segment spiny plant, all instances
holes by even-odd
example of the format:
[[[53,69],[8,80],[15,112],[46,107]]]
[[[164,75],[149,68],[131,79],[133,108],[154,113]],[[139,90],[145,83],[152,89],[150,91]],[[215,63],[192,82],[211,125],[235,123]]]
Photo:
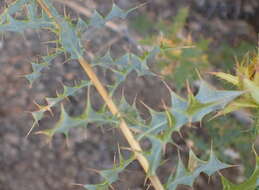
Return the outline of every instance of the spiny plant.
[[[244,109],[249,109],[250,112],[252,112],[253,120],[254,118],[253,126],[250,130],[252,131],[254,137],[252,138],[256,139],[258,135],[259,131],[259,125],[258,121],[259,115],[258,116],[259,90],[258,72],[259,58],[259,48],[257,52],[249,53],[244,57],[242,61],[237,61],[235,75],[230,74],[222,72],[212,72],[212,74],[229,83],[235,86],[238,90],[247,91],[243,95],[234,100],[223,109],[216,114],[215,117],[229,113],[237,110]],[[226,179],[226,178],[222,176],[222,181],[224,189],[229,190],[235,189],[236,190],[246,189],[251,190],[258,189],[259,181],[259,173],[258,165],[259,161],[258,159],[259,157],[256,152],[255,147],[254,150],[256,158],[256,163],[254,171],[252,175],[244,182],[238,185],[233,184]]]
[[[258,110],[259,96],[259,87],[258,89],[259,81],[258,69],[259,61],[259,53],[254,53],[254,55],[247,54],[241,62],[237,62],[236,67],[236,71],[235,75],[227,74],[229,73],[219,72],[212,72],[212,75],[213,74],[221,79],[222,79],[233,85],[239,89],[244,91],[248,91],[249,92],[234,101],[230,104],[223,110],[218,114],[224,114],[237,110],[241,108],[254,108],[256,112],[257,108]]]
[[[165,80],[173,81],[174,87],[177,91],[182,90],[185,85],[186,80],[197,80],[197,76],[196,72],[192,72],[193,70],[198,69],[202,72],[208,65],[208,56],[205,52],[208,50],[209,40],[200,40],[193,45],[192,39],[191,35],[185,35],[183,31],[186,24],[187,18],[189,14],[189,8],[184,7],[180,9],[177,14],[173,19],[163,20],[157,21],[157,23],[151,25],[152,29],[159,29],[153,34],[149,36],[149,32],[146,32],[144,40],[141,40],[141,43],[145,45],[158,45],[166,47],[178,47],[178,49],[174,49],[167,51],[161,52],[157,60],[157,62],[154,66],[156,71],[157,69]],[[136,23],[140,21],[133,21],[136,28],[144,23]],[[147,22],[147,19],[142,22]]]
[[[221,110],[225,111],[234,103],[243,97],[247,96],[246,89],[251,88],[251,96],[257,106],[258,104],[258,85],[246,79],[246,83],[245,90],[216,90],[200,77],[200,85],[198,93],[195,96],[188,87],[188,98],[182,98],[169,88],[171,106],[164,106],[164,111],[159,112],[147,106],[146,106],[151,116],[149,121],[143,120],[135,104],[131,105],[126,101],[124,95],[118,103],[114,99],[114,95],[116,91],[123,83],[131,72],[136,72],[138,76],[148,75],[161,80],[160,76],[150,70],[148,64],[150,60],[153,60],[161,53],[172,50],[172,48],[161,45],[154,47],[149,51],[140,56],[131,53],[127,53],[118,58],[112,58],[109,51],[103,56],[89,60],[86,58],[87,50],[83,47],[81,38],[82,34],[87,31],[104,27],[107,22],[116,18],[124,19],[129,13],[139,7],[135,7],[126,11],[113,4],[109,13],[105,17],[96,10],[88,21],[79,18],[75,24],[69,17],[61,15],[53,5],[52,0],[16,0],[14,3],[10,4],[0,16],[0,32],[15,32],[22,33],[27,29],[48,29],[56,35],[56,46],[50,54],[43,56],[40,63],[31,63],[32,67],[32,73],[25,76],[32,86],[34,81],[40,77],[46,67],[50,67],[54,58],[61,54],[66,54],[69,60],[73,59],[79,62],[89,79],[90,80],[83,80],[75,86],[64,86],[62,92],[53,97],[46,97],[47,105],[38,105],[38,110],[32,112],[34,123],[32,129],[44,118],[45,112],[51,112],[53,107],[60,104],[61,110],[58,122],[51,129],[39,131],[36,133],[44,134],[50,139],[56,134],[60,133],[68,136],[69,131],[78,127],[87,127],[88,123],[108,124],[119,129],[127,140],[132,156],[126,157],[119,154],[119,163],[115,164],[113,168],[99,171],[98,172],[104,180],[99,184],[86,184],[82,186],[89,190],[102,190],[112,188],[112,184],[117,181],[121,172],[134,160],[138,160],[141,165],[152,185],[157,190],[164,190],[162,189],[174,190],[181,184],[189,186],[193,186],[194,181],[202,172],[209,176],[225,168],[232,167],[231,165],[223,163],[218,160],[213,150],[211,149],[208,161],[199,160],[190,149],[188,167],[185,167],[180,157],[178,163],[176,172],[171,174],[163,184],[157,175],[157,170],[165,160],[163,158],[163,153],[166,146],[173,143],[172,134],[178,132],[186,125],[190,126],[195,122],[201,122],[204,117],[209,114]],[[61,102],[68,97],[74,95],[82,88],[88,88],[95,87],[105,102],[104,107],[96,111],[92,108],[89,95],[86,106],[82,114],[75,117],[68,114]],[[222,177],[224,189],[233,190],[249,186],[250,189],[254,189],[258,184],[258,165],[254,173],[247,181],[240,185],[234,185]],[[112,84],[104,86],[94,71],[93,67],[99,67],[105,70],[112,71],[116,80]],[[152,147],[144,149],[139,145],[143,140],[148,140]],[[15,17],[14,14],[25,9],[26,9],[24,17],[22,18]],[[238,80],[234,77],[230,77],[232,82],[236,83]]]
[[[229,73],[219,72],[215,72],[211,73],[213,74],[221,79],[222,79],[233,85],[240,90],[248,92],[245,95],[241,96],[235,100],[230,103],[225,109],[220,111],[216,116],[229,113],[240,109],[248,108],[252,111],[254,119],[254,127],[252,128],[254,135],[255,139],[259,133],[259,114],[258,110],[259,96],[259,81],[258,77],[259,77],[258,73],[259,57],[259,50],[258,48],[258,52],[251,55],[252,54],[247,54],[241,62],[237,62],[236,71],[235,75],[227,74]]]
[[[139,15],[141,19],[134,19],[132,22],[132,27],[136,28],[145,38],[140,42],[145,45],[158,44],[167,47],[185,47],[161,53],[157,59],[153,69],[160,73],[166,81],[171,81],[176,92],[182,90],[186,80],[198,80],[196,72],[191,72],[196,69],[197,69],[201,72],[212,69],[212,67],[222,68],[232,70],[235,64],[234,54],[237,59],[241,59],[245,52],[251,51],[255,49],[254,45],[252,49],[252,44],[245,41],[242,41],[238,46],[232,47],[228,44],[220,43],[220,47],[210,49],[207,47],[211,44],[212,40],[204,38],[200,38],[194,45],[190,35],[185,35],[184,27],[187,21],[189,9],[185,7],[179,10],[174,18],[161,19],[154,24],[146,14]],[[230,147],[237,150],[240,155],[240,158],[245,165],[246,171],[245,173],[249,173],[253,167],[252,158],[249,162],[246,155],[251,153],[251,145],[253,141],[251,137],[254,135],[252,131],[248,131],[244,132],[244,125],[239,121],[235,119],[230,114],[212,122],[204,120],[203,126],[208,126],[202,131],[206,131],[213,142],[215,151],[220,153],[226,151]],[[200,149],[200,151],[206,151],[210,146],[210,145],[205,135],[199,136],[195,135],[191,132],[187,132],[189,137],[195,144],[196,149]],[[229,156],[224,154],[220,154],[220,158],[225,160],[232,160]],[[235,130],[230,126],[235,123]]]
[[[179,9],[175,17],[171,18],[161,19],[154,23],[153,20],[157,18],[152,18],[146,13],[142,13],[138,19],[132,19],[132,26],[143,36],[144,40],[139,41],[144,45],[157,44],[170,47],[185,47],[192,46],[192,48],[183,48],[176,50],[167,51],[159,56],[153,69],[160,73],[166,81],[170,81],[177,92],[178,91],[183,89],[186,80],[198,80],[196,73],[191,71],[197,69],[201,72],[217,67],[217,69],[232,70],[235,64],[234,54],[237,59],[241,59],[247,51],[251,51],[255,49],[255,45],[246,41],[241,41],[233,47],[227,42],[220,43],[220,47],[209,49],[208,46],[213,44],[213,40],[204,37],[197,39],[194,45],[190,35],[184,34],[188,32],[184,30],[188,16],[189,8],[184,7]],[[210,146],[210,140],[208,143],[208,136],[213,142],[214,149],[218,154],[223,161],[233,162],[234,157],[221,153],[230,150],[238,150],[237,155],[244,165],[246,174],[250,173],[253,167],[253,157],[247,158],[247,154],[251,154],[251,144],[255,141],[250,137],[254,136],[253,131],[244,131],[244,124],[230,114],[213,121],[204,120],[203,125],[207,127],[201,130],[208,135],[195,135],[191,130],[186,132],[189,139],[195,144],[195,148],[202,152],[208,150]],[[235,124],[235,130],[232,128]]]

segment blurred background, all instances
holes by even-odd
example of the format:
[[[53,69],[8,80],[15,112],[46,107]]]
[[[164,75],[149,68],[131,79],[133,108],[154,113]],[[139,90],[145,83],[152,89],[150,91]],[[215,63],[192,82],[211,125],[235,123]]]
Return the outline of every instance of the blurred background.
[[[208,82],[221,89],[232,87],[210,76],[205,72],[214,71],[234,72],[235,63],[250,51],[255,51],[257,46],[259,27],[259,0],[152,0],[148,1],[136,0],[116,0],[112,1],[90,0],[53,0],[62,14],[63,10],[75,20],[79,16],[85,19],[89,17],[95,8],[105,16],[109,11],[113,2],[123,9],[127,9],[145,3],[145,4],[129,15],[126,21],[113,21],[112,25],[93,33],[86,33],[83,37],[83,45],[87,48],[89,57],[102,56],[109,48],[113,57],[117,57],[128,51],[132,51],[137,54],[141,54],[152,45],[158,45],[162,42],[169,46],[181,47],[190,46],[195,47],[170,51],[162,55],[150,65],[152,70],[161,74],[171,87],[182,96],[186,95],[186,80],[189,80],[193,91],[197,90],[198,75],[195,71],[196,68]],[[55,95],[56,89],[61,90],[62,84],[73,85],[73,81],[86,78],[78,63],[74,61],[64,64],[64,56],[57,57],[50,69],[45,71],[40,80],[35,81],[31,89],[27,80],[22,76],[31,72],[30,62],[37,60],[39,56],[46,54],[47,50],[45,42],[55,38],[50,33],[43,31],[36,31],[27,30],[24,34],[6,33],[0,41],[0,190],[60,190],[83,189],[72,184],[96,183],[100,181],[99,176],[88,168],[104,169],[113,167],[114,154],[117,150],[117,144],[127,145],[119,132],[102,128],[98,128],[93,125],[85,129],[79,128],[71,131],[67,144],[65,136],[56,135],[53,139],[51,146],[46,143],[46,138],[32,133],[29,137],[25,138],[32,125],[33,121],[29,112],[36,109],[34,102],[44,103],[44,97],[51,97]],[[248,129],[253,124],[248,112],[237,112],[208,122],[204,121],[200,127],[198,123],[196,128],[183,128],[182,137],[176,133],[172,137],[179,147],[186,163],[188,147],[192,147],[195,153],[203,160],[207,160],[211,143],[220,160],[232,164],[237,164],[241,166],[225,170],[221,173],[233,182],[240,183],[252,173],[254,166],[254,156],[251,150],[253,135]],[[168,99],[166,89],[161,82],[149,77],[135,78],[133,73],[125,84],[125,93],[130,103],[137,94],[139,99],[156,110],[162,108],[157,103]],[[145,189],[143,183],[145,176],[136,161],[122,175],[120,181],[113,186],[117,190],[138,190]],[[218,190],[222,189],[218,174],[214,174],[210,181],[206,175],[202,175],[195,181],[194,190]],[[177,160],[178,147],[171,146],[164,155],[170,160],[158,171],[163,181],[170,171],[174,171]],[[74,97],[69,98],[65,105],[71,115],[78,115],[83,109],[86,92],[82,91]],[[54,118],[50,115],[40,122],[40,129],[49,129],[57,118],[55,113]],[[92,103],[94,107],[98,107],[103,102],[98,95],[94,93]],[[0,5],[0,14],[13,0],[1,0]],[[138,106],[145,119],[148,114],[143,106]],[[97,70],[98,75],[105,80],[110,80],[101,71]],[[191,188],[180,186],[178,190],[186,190]],[[40,130],[37,127],[33,132]]]

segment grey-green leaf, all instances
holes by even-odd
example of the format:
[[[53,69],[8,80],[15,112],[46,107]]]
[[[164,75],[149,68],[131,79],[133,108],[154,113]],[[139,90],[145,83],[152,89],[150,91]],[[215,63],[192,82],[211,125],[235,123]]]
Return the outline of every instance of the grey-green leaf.
[[[105,18],[106,22],[107,21],[111,20],[115,18],[120,18],[125,19],[128,13],[120,8],[115,4],[114,3],[111,10]]]
[[[231,167],[230,165],[220,162],[216,157],[213,151],[211,151],[209,160],[207,162],[199,160],[196,156],[192,155],[192,152],[189,153],[189,156],[196,159],[195,162],[199,163],[191,170],[186,169],[180,157],[175,175],[171,174],[169,177],[165,186],[168,190],[174,190],[176,189],[178,185],[186,185],[192,187],[194,181],[202,172],[210,176],[216,172],[221,170],[222,169],[226,168]]]
[[[171,112],[174,117],[176,121],[175,127],[178,131],[184,125],[192,122],[196,122],[201,121],[204,116],[208,114],[224,108],[229,102],[236,98],[244,93],[243,91],[233,91],[217,90],[208,85],[205,81],[202,80],[200,86],[198,94],[195,97],[191,94],[188,95],[188,101],[180,97],[173,92],[171,92],[171,98],[172,108],[170,108]]]
[[[114,168],[103,170],[102,170],[98,172],[104,179],[104,180],[102,183],[98,184],[90,184],[84,185],[85,189],[90,190],[108,190],[108,189],[112,184],[112,183],[116,182],[119,178],[119,174],[134,160],[134,156],[133,156],[126,160],[120,155],[120,161],[118,165],[116,166],[115,164]]]

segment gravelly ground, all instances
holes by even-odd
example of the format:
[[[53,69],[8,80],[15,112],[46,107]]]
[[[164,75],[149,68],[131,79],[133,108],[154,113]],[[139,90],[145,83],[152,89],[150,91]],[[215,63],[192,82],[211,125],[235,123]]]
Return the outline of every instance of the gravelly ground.
[[[29,129],[32,123],[32,118],[28,112],[35,109],[33,100],[41,101],[43,97],[54,95],[56,88],[60,88],[60,82],[67,82],[85,77],[79,65],[75,62],[62,65],[63,58],[61,57],[56,60],[52,70],[47,71],[43,76],[41,81],[37,81],[30,90],[27,80],[21,77],[24,74],[29,73],[31,69],[28,62],[31,61],[44,51],[40,43],[48,38],[48,34],[43,33],[37,34],[32,31],[26,31],[25,36],[13,34],[6,34],[4,40],[0,40],[0,190],[61,190],[81,189],[81,187],[71,185],[75,183],[97,183],[99,179],[94,172],[90,172],[87,168],[108,168],[112,167],[113,163],[114,152],[117,148],[117,138],[124,144],[126,144],[120,134],[114,131],[101,130],[92,125],[86,130],[81,129],[73,130],[69,139],[69,147],[66,146],[65,138],[58,134],[54,139],[51,147],[46,144],[43,136],[32,135],[27,138],[25,136]],[[248,40],[256,39],[255,31],[259,28],[253,28],[250,24],[257,26],[252,18],[256,5],[251,2],[246,4],[238,5],[244,1],[236,3],[226,0],[225,14],[220,11],[224,5],[218,1],[213,2],[196,0],[193,6],[193,10],[187,28],[196,35],[201,32],[205,35],[217,39],[227,40],[231,42],[241,38]],[[134,163],[125,174],[122,175],[122,179],[120,183],[116,184],[115,189],[125,190],[129,188],[133,190],[144,189],[143,185],[144,177],[137,163]],[[184,5],[191,5],[190,1],[167,1],[163,2],[154,0],[149,3],[143,10],[153,12],[158,16],[165,17],[169,15],[174,15],[177,9]],[[161,87],[160,83],[150,80],[140,80],[128,83],[128,89],[132,89],[138,84],[138,93],[145,97],[144,101],[152,103],[157,102],[160,95],[154,96],[155,99],[145,98],[154,89],[163,95],[164,91]],[[72,114],[78,114],[76,107],[82,108],[85,93],[81,92],[73,101],[74,106],[70,106]],[[201,190],[210,188],[199,179],[195,188]],[[41,123],[41,128],[47,128],[51,125],[50,117]],[[121,5],[128,6],[137,3],[120,0]],[[210,184],[211,189],[220,189],[220,185]],[[106,10],[106,4],[101,4],[100,8]],[[109,37],[109,32],[104,33],[99,32]],[[174,149],[170,153],[177,153]],[[99,100],[95,100],[97,105]],[[183,187],[178,189],[187,189]],[[209,11],[206,7],[210,7]],[[213,37],[209,35],[213,33]]]

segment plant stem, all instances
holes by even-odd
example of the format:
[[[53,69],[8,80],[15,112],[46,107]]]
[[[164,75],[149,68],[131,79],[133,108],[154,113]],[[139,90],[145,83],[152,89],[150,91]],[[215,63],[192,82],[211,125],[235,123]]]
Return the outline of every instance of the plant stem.
[[[78,60],[80,64],[83,68],[87,75],[93,83],[98,92],[102,97],[110,110],[112,114],[120,117],[120,113],[117,107],[110,96],[109,97],[108,93],[93,70],[90,64],[82,57],[81,56]],[[149,163],[147,159],[143,156],[142,152],[143,152],[141,147],[137,140],[134,137],[127,124],[123,118],[121,118],[119,127],[124,136],[128,142],[137,159],[146,173],[148,173],[149,167]],[[159,179],[156,175],[152,175],[154,176],[149,176],[149,178],[155,190],[164,190],[164,189]],[[54,18],[53,17],[48,7],[43,0],[37,0],[38,3],[50,18]],[[55,23],[58,25],[58,22]]]
[[[114,103],[111,97],[110,97],[91,67],[83,58],[80,58],[79,61],[84,70],[93,83],[97,90],[104,100],[108,107],[114,116],[115,115],[120,116],[119,111],[117,107]],[[142,152],[143,152],[139,144],[135,139],[132,133],[126,123],[124,119],[121,119],[120,124],[119,126],[124,136],[127,140],[131,148],[134,152],[138,161],[139,161],[145,172],[147,173],[149,168],[149,164],[147,159],[143,156]],[[149,177],[149,178],[152,184],[156,190],[162,190],[164,189],[160,181],[156,175],[152,176]]]

